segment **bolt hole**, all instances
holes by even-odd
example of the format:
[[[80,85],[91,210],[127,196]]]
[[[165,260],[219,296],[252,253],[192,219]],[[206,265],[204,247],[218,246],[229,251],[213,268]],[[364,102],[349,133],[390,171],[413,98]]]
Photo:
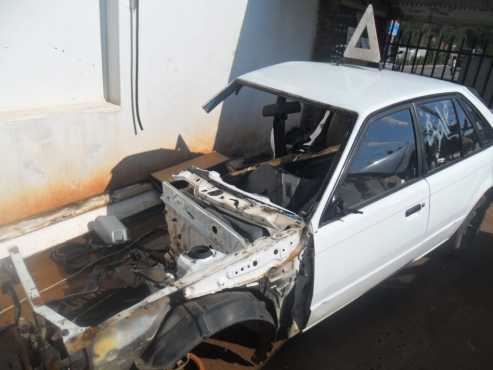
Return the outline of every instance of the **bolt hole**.
[[[278,255],[279,254],[279,250],[277,249],[274,250],[274,255]]]
[[[217,234],[218,230],[216,226],[212,226],[212,228],[211,228],[213,233],[216,234]]]
[[[258,263],[256,260],[252,262],[253,267],[255,267],[259,264]]]

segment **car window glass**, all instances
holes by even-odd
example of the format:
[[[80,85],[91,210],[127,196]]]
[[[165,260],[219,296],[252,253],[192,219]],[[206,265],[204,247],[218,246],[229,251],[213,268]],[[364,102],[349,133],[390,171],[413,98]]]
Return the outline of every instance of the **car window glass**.
[[[481,148],[478,136],[471,121],[467,116],[461,106],[457,104],[456,106],[457,112],[457,117],[460,125],[462,141],[462,150],[464,155],[477,151]]]
[[[435,169],[460,158],[461,154],[461,148],[460,127],[455,112],[454,106],[452,100],[446,99],[447,100],[434,101],[417,105],[417,109],[419,124],[423,139],[425,160],[429,170]]]
[[[338,202],[342,202],[345,208],[356,208],[363,203],[402,186],[409,181],[417,177],[418,173],[418,166],[415,136],[411,111],[407,109],[381,117],[370,122],[365,133],[360,141],[359,145],[344,179],[338,188],[336,195]]]
[[[466,99],[461,99],[461,102],[467,112],[470,116],[481,140],[483,142],[486,144],[489,144],[493,142],[493,130],[490,125],[473,107]]]

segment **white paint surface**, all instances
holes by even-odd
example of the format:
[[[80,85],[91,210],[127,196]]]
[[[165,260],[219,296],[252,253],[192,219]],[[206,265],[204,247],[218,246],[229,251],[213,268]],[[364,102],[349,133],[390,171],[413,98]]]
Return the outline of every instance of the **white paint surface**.
[[[339,65],[326,63],[304,62],[289,62],[268,67],[240,76],[239,80],[248,83],[287,93],[321,103],[352,111],[361,115],[366,115],[394,104],[419,97],[436,94],[461,92],[467,94],[467,88],[450,82],[406,73],[352,65]]]
[[[418,181],[380,198],[369,204],[360,208],[361,214],[350,214],[326,223],[320,223],[320,217],[329,201],[329,197],[337,188],[337,184],[350,160],[350,152],[357,145],[356,138],[359,132],[364,129],[363,125],[371,112],[363,113],[366,109],[364,103],[361,107],[362,111],[344,151],[314,215],[311,221],[314,232],[315,267],[313,297],[310,317],[307,330],[325,318],[335,313],[408,264],[428,254],[451,238],[480,199],[493,185],[492,169],[493,155],[493,147],[487,147],[480,152],[466,157],[451,165],[426,175]],[[454,91],[464,94],[488,120],[493,126],[493,117],[485,106],[471,93],[466,89],[457,85]],[[408,95],[407,86],[400,84],[401,90],[388,95],[388,99],[403,99],[399,94]],[[419,211],[410,215],[406,215],[407,210],[419,204],[423,206]],[[384,101],[384,97],[371,96],[366,99],[375,103]]]

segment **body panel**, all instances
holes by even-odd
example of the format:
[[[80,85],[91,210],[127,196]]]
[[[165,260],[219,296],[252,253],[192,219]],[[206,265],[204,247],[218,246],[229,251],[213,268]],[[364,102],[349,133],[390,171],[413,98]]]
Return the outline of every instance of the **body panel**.
[[[438,172],[427,177],[426,180],[430,187],[430,218],[427,233],[428,238],[426,242],[423,246],[423,254],[428,249],[440,244],[449,239],[459,227],[470,211],[479,199],[491,186],[492,154],[492,149],[490,149],[476,154],[470,157],[460,161]]]
[[[424,238],[428,219],[429,193],[428,184],[422,179],[360,210],[364,213],[350,215],[321,227],[314,235],[315,245],[315,254],[314,295],[312,303],[312,315],[309,325],[334,312],[358,296],[396,270],[415,258],[415,249]],[[406,211],[418,204],[425,205],[420,211],[406,218]]]

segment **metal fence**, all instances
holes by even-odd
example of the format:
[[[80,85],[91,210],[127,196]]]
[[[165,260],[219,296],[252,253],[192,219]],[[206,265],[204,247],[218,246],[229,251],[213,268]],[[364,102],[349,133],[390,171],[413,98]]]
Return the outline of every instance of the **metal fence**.
[[[488,55],[489,40],[478,37],[473,38],[465,36],[459,39],[454,35],[436,35],[425,32],[406,32],[397,21],[389,21],[384,48],[384,68],[394,70],[427,76],[443,80],[447,80],[473,88],[481,97],[489,107],[493,109],[493,55]]]

